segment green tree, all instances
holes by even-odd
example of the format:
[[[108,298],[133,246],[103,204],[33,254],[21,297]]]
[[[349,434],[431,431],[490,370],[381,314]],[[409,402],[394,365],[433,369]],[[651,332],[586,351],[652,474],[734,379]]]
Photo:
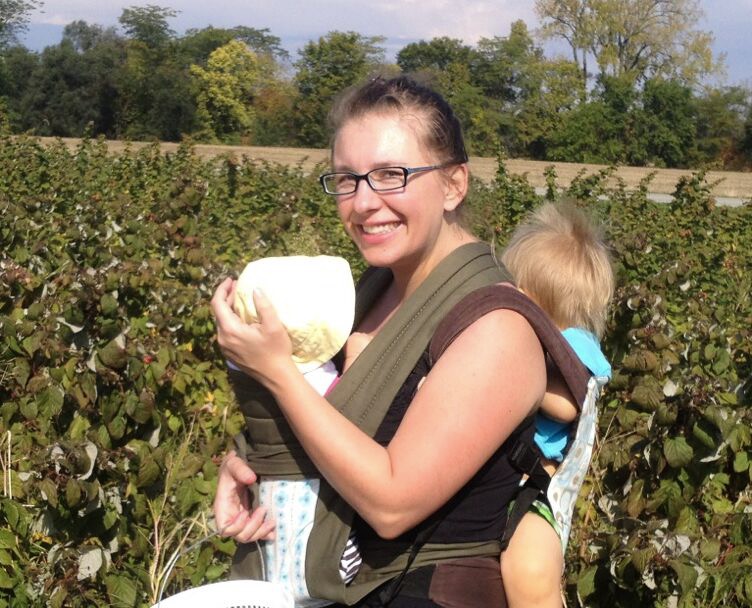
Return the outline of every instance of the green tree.
[[[307,146],[324,147],[328,145],[328,131],[326,123],[326,117],[335,96],[345,88],[358,82],[384,62],[384,50],[379,45],[384,41],[383,37],[366,37],[354,32],[338,32],[334,31],[315,41],[310,41],[299,51],[300,59],[294,63],[297,70],[295,81],[298,94],[294,106],[295,123],[298,131],[300,143]]]
[[[524,77],[531,83],[528,95],[518,107],[514,114],[513,137],[507,143],[507,149],[510,155],[543,160],[549,158],[553,138],[564,128],[563,124],[569,115],[578,105],[580,97],[580,75],[578,66],[572,61],[561,59],[551,59],[531,64]]]
[[[696,142],[696,110],[692,90],[679,81],[654,78],[647,81],[641,93],[641,106],[634,116],[635,135],[633,139],[637,146],[632,145],[628,160],[629,164],[644,165],[648,164],[671,167],[687,167],[695,156]]]
[[[481,38],[476,47],[471,68],[474,83],[482,89],[485,95],[509,104],[514,104],[524,101],[538,89],[540,84],[536,68],[543,60],[543,50],[535,44],[524,21],[519,20],[512,23],[509,35],[505,37]]]
[[[159,139],[171,141],[180,140],[184,134],[194,132],[196,125],[196,106],[189,75],[190,63],[186,63],[180,53],[180,48],[166,20],[177,14],[173,10],[152,5],[124,9],[120,21],[128,37],[124,62],[117,75],[120,94],[120,102],[118,130],[123,137],[135,139]]]
[[[40,61],[39,55],[21,46],[14,46],[4,50],[0,58],[0,100],[4,107],[4,120],[11,131],[18,131],[23,130],[24,109],[21,102],[29,86],[30,76],[38,68]]]
[[[270,34],[268,28],[259,29],[243,26],[239,26],[232,28],[217,28],[209,26],[201,29],[190,29],[178,41],[182,53],[191,64],[204,65],[213,51],[233,40],[238,40],[258,55],[268,56],[279,62],[289,61],[289,53],[281,47],[281,40],[276,36]]]
[[[744,133],[739,147],[741,152],[743,161],[746,167],[748,168],[752,166],[752,107],[750,107],[744,127]]]
[[[1,49],[16,41],[16,35],[21,32],[26,30],[30,12],[44,4],[41,0],[0,0],[0,49]]]
[[[548,156],[551,160],[612,164],[624,164],[630,154],[629,147],[633,141],[633,118],[632,111],[637,101],[638,93],[629,79],[601,76],[592,101],[579,104],[564,117],[560,129],[552,133],[549,142]]]
[[[120,23],[128,37],[141,42],[151,48],[157,48],[163,46],[174,37],[174,31],[169,28],[168,20],[177,16],[178,12],[169,8],[152,5],[141,6],[132,6],[124,9],[119,19]]]
[[[472,48],[463,44],[461,40],[447,37],[438,37],[430,40],[411,43],[401,49],[397,55],[396,62],[403,72],[410,73],[428,70],[433,71],[444,71],[456,63],[468,65],[473,58],[474,52]]]
[[[124,56],[124,41],[111,31],[106,35],[96,27],[89,27],[83,22],[77,22],[65,28],[61,44],[47,47],[40,55],[38,64],[22,76],[25,81],[22,94],[17,97],[18,128],[30,130],[39,135],[67,136],[71,137],[80,136],[85,132],[94,135],[116,136],[116,122],[118,95],[116,75]],[[90,34],[103,34],[98,38]]]
[[[693,166],[715,164],[723,168],[733,169],[742,168],[745,164],[741,154],[742,143],[744,136],[745,119],[749,110],[752,109],[752,96],[749,90],[737,86],[708,89],[695,98],[697,134],[697,156],[692,162]]]
[[[542,22],[544,36],[563,38],[572,50],[573,60],[581,66],[584,85],[588,75],[588,56],[593,55],[600,74],[642,80],[655,76],[681,80],[692,85],[721,66],[713,58],[711,46],[713,39],[712,34],[696,29],[703,15],[698,0],[536,0],[536,11]]]
[[[195,65],[191,66],[190,72],[196,84],[197,90],[198,118],[207,129],[211,137],[226,141],[228,137],[238,134],[247,135],[252,129],[254,121],[253,98],[258,84],[263,78],[263,68],[256,54],[243,43],[237,40],[232,40],[211,53],[206,68]]]
[[[75,50],[80,53],[88,52],[97,46],[103,44],[122,41],[122,39],[113,27],[104,28],[96,24],[90,24],[81,20],[77,20],[66,25],[63,31],[62,40],[70,42]]]

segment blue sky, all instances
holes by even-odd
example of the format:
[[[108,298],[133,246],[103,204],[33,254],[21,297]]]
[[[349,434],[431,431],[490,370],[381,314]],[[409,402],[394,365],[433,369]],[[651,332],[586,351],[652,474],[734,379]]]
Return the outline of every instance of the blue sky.
[[[466,44],[474,44],[481,37],[503,36],[508,34],[511,22],[522,18],[532,29],[537,26],[533,0],[433,0],[430,4],[425,0],[111,0],[46,0],[42,10],[32,13],[29,31],[22,40],[30,49],[41,50],[45,45],[59,43],[63,25],[77,19],[106,26],[115,26],[124,6],[153,4],[171,7],[180,13],[170,24],[179,34],[188,29],[208,26],[227,27],[239,25],[268,29],[279,38],[295,59],[297,49],[310,39],[315,39],[333,30],[355,31],[365,35],[386,36],[385,46],[391,55],[410,42],[441,36],[463,39]],[[752,87],[752,0],[699,0],[706,14],[699,27],[715,35],[714,52],[726,54],[727,75],[726,84],[742,84]]]

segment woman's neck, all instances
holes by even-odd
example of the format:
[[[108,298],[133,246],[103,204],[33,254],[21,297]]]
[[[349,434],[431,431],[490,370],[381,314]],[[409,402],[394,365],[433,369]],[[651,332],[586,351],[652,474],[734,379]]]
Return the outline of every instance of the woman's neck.
[[[458,230],[452,234],[452,238],[445,239],[441,246],[434,247],[430,254],[417,261],[406,261],[403,265],[391,267],[393,275],[393,282],[389,289],[398,306],[410,297],[436,267],[442,261],[457,248],[466,244],[478,241],[475,237],[463,230]]]

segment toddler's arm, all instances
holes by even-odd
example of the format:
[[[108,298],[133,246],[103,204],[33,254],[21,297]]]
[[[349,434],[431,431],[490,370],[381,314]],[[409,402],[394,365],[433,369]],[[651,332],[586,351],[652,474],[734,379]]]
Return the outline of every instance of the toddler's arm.
[[[578,409],[577,409],[574,398],[568,388],[560,372],[553,365],[547,365],[547,385],[545,394],[541,402],[540,408],[543,414],[556,421],[565,423],[572,422],[576,418]]]

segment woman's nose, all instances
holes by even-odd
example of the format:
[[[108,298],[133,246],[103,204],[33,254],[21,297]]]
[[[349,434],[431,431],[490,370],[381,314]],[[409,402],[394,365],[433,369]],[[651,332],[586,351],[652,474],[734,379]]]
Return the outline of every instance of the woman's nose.
[[[372,210],[380,206],[378,193],[374,191],[366,179],[361,179],[357,185],[356,190],[352,195],[353,197],[353,209],[358,213],[364,213]]]

